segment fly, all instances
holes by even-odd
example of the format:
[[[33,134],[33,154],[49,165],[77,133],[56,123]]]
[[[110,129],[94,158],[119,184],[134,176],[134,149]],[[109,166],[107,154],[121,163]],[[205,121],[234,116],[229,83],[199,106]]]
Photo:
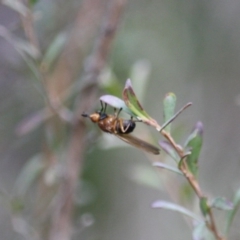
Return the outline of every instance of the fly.
[[[107,107],[106,103],[105,105],[101,110],[89,115],[85,113],[82,114],[83,117],[88,117],[93,122],[98,124],[99,128],[103,131],[108,133],[113,134],[122,140],[133,146],[141,149],[145,151],[156,155],[160,154],[160,149],[130,134],[135,129],[136,125],[136,124],[132,117],[131,118],[131,119],[126,120],[128,119],[119,118],[119,114],[121,111],[121,109],[113,115],[110,115],[106,114],[106,105]]]

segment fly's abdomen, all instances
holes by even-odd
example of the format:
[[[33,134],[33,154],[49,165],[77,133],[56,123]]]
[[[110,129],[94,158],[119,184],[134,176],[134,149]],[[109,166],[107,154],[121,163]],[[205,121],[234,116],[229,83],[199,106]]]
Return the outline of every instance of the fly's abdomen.
[[[122,121],[118,121],[116,127],[117,132],[119,133],[126,134],[130,133],[134,130],[136,125],[134,121],[130,120],[124,120]]]

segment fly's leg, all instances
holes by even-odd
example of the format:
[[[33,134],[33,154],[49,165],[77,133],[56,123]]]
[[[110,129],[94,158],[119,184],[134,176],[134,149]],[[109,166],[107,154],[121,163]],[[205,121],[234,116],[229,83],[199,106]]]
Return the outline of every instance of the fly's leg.
[[[107,104],[102,102],[100,99],[101,109],[99,112],[102,113],[106,113]]]

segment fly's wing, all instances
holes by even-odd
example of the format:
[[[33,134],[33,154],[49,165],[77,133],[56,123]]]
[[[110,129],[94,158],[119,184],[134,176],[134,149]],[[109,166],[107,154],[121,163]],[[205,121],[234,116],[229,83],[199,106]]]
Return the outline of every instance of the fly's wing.
[[[115,136],[116,136],[127,143],[134,146],[135,147],[139,148],[148,152],[156,155],[160,154],[160,149],[134,136],[130,134],[115,134]]]

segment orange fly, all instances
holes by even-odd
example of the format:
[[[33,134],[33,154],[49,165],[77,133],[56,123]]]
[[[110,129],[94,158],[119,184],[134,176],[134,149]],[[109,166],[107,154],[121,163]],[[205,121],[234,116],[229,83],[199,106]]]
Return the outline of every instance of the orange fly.
[[[128,133],[132,133],[136,126],[136,124],[132,117],[128,120],[120,118],[119,117],[119,113],[121,112],[121,108],[116,114],[116,110],[114,115],[110,115],[106,114],[106,108],[107,104],[105,104],[104,108],[103,106],[101,101],[102,108],[101,110],[94,113],[90,115],[83,113],[82,116],[90,118],[92,122],[97,123],[100,129],[105,132],[112,134],[131,145],[132,145],[145,151],[156,155],[160,154],[160,150],[156,147]]]

